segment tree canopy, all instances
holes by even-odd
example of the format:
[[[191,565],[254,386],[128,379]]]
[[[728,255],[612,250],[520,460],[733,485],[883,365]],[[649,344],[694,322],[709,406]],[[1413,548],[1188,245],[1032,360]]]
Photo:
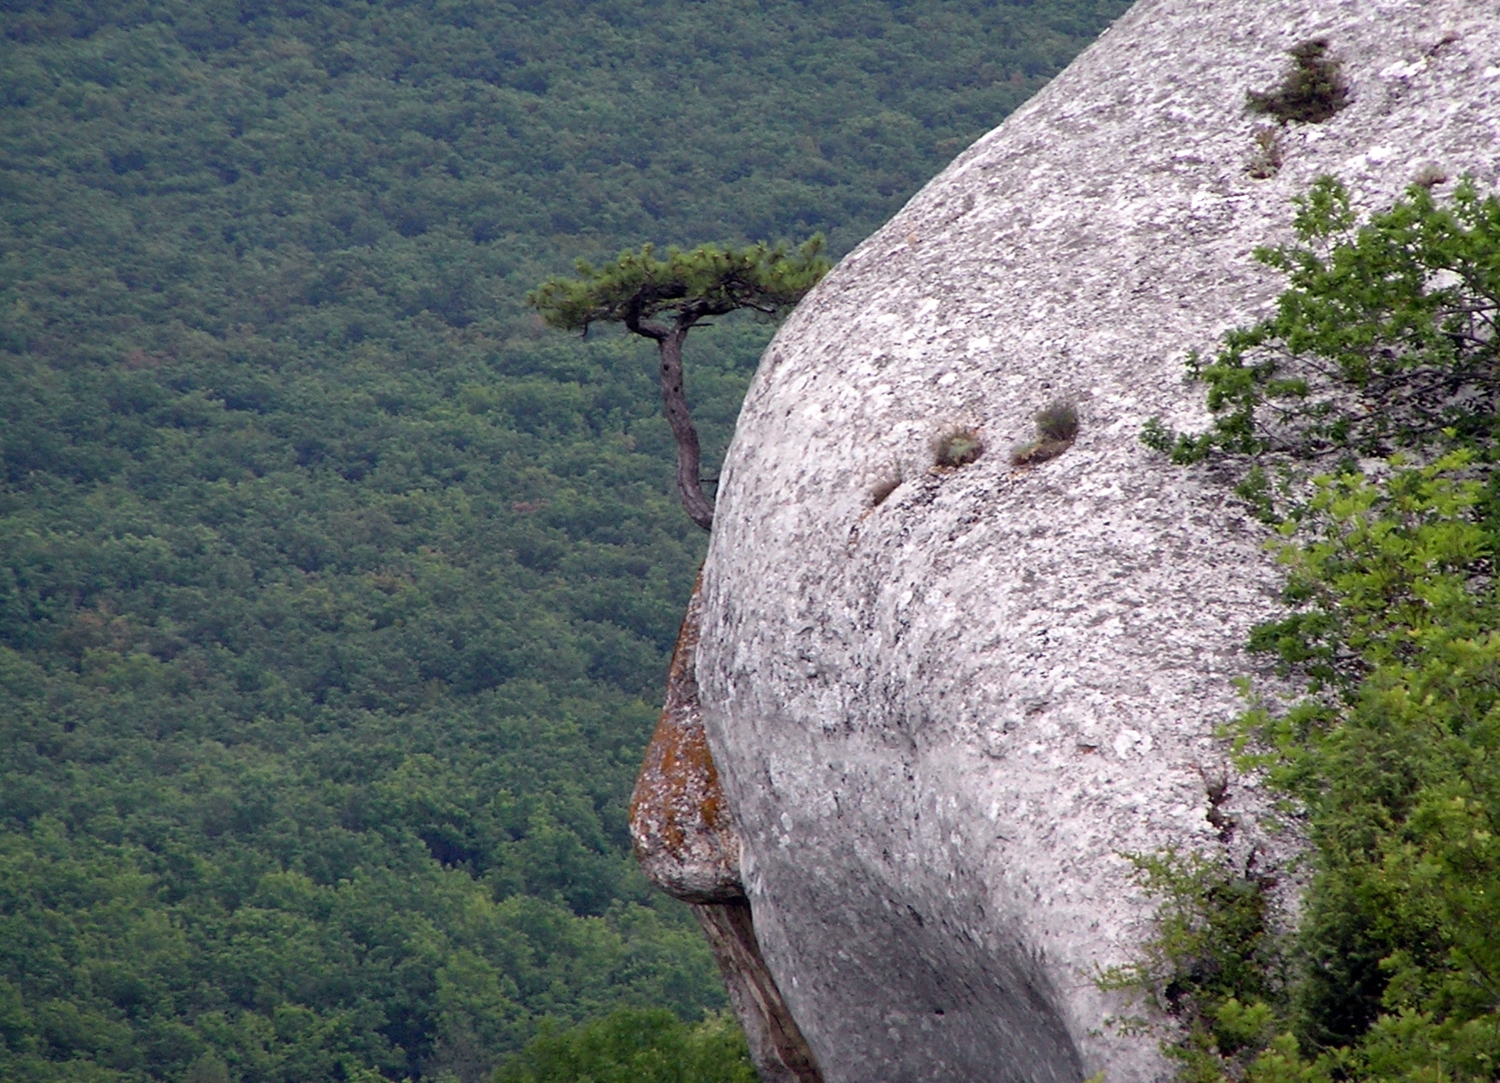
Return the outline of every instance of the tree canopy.
[[[1470,180],[1456,184],[1449,204],[1440,206],[1427,187],[1415,185],[1403,200],[1359,228],[1343,185],[1327,175],[1296,201],[1296,244],[1256,250],[1257,259],[1287,275],[1289,284],[1272,317],[1228,334],[1212,362],[1193,361],[1190,372],[1205,383],[1214,426],[1198,436],[1172,434],[1152,425],[1148,441],[1180,462],[1197,461],[1218,450],[1280,462],[1388,455],[1399,450],[1496,443],[1495,410],[1500,397],[1500,280],[1495,254],[1500,248],[1500,201],[1481,197]]]
[[[736,249],[707,243],[688,251],[669,247],[665,259],[656,257],[654,245],[647,244],[637,251],[627,251],[599,268],[582,259],[576,262],[576,277],[552,276],[527,297],[551,327],[584,331],[597,322],[620,322],[634,333],[659,340],[676,328],[689,328],[704,319],[745,308],[766,317],[778,317],[797,304],[830,267],[822,235],[816,235],[795,249],[761,243]],[[651,322],[664,314],[670,320],[668,327]]]
[[[735,1022],[726,1016],[711,1016],[690,1028],[667,1011],[620,1008],[605,1017],[569,1030],[545,1028],[521,1053],[502,1064],[495,1074],[494,1083],[687,1083],[758,1083],[759,1079]]]

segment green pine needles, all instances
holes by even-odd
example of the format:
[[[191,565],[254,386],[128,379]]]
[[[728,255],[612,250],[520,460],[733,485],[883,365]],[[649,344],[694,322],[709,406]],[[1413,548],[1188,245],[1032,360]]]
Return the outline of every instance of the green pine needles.
[[[712,529],[713,505],[702,489],[700,444],[685,395],[681,351],[688,332],[705,319],[747,309],[769,319],[788,313],[830,268],[822,235],[816,234],[795,249],[761,243],[737,249],[708,244],[686,251],[671,247],[663,260],[650,243],[597,268],[579,259],[575,277],[552,276],[526,297],[551,327],[585,332],[594,322],[621,323],[632,333],[652,339],[659,347],[664,408],[678,448],[677,488],[685,511],[701,528]]]
[[[1259,702],[1232,727],[1240,767],[1261,769],[1303,825],[1312,844],[1311,876],[1293,935],[1252,876],[1199,859],[1137,858],[1146,886],[1161,897],[1160,932],[1139,964],[1106,974],[1106,983],[1139,990],[1180,1022],[1167,1041],[1187,1080],[1476,1083],[1500,1077],[1500,760],[1500,600],[1492,567],[1500,526],[1495,491],[1496,314],[1500,309],[1500,203],[1464,182],[1445,208],[1420,187],[1358,229],[1342,186],[1325,177],[1299,202],[1297,247],[1262,251],[1261,258],[1289,275],[1273,318],[1227,336],[1213,363],[1196,365],[1217,421],[1206,434],[1185,437],[1153,424],[1142,439],[1183,463],[1213,457],[1239,469],[1264,516],[1281,518],[1273,548],[1286,568],[1285,617],[1256,629],[1250,647],[1272,653],[1306,688],[1296,703]]]
[[[759,243],[736,249],[706,243],[688,251],[670,247],[662,259],[651,244],[620,254],[616,259],[596,268],[584,259],[576,262],[576,277],[552,276],[526,298],[550,325],[560,329],[585,331],[593,322],[621,322],[635,333],[637,326],[658,316],[696,321],[746,308],[767,317],[779,317],[796,305],[830,268],[822,235],[818,233],[795,249]]]

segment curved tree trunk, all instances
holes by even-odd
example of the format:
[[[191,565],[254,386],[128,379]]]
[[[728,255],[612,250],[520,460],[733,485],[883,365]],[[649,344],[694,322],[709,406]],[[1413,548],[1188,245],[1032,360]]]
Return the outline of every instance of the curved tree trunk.
[[[713,505],[704,494],[700,478],[701,456],[698,436],[690,415],[684,391],[682,359],[682,349],[689,327],[679,325],[657,339],[661,359],[660,368],[663,400],[666,416],[673,433],[678,450],[677,485],[681,501],[689,517],[706,531],[712,529]]]

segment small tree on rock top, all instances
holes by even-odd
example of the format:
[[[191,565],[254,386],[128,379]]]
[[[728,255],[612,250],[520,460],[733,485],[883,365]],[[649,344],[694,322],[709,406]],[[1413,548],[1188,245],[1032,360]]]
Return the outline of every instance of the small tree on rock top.
[[[655,341],[659,350],[663,402],[678,449],[677,486],[685,511],[703,529],[711,529],[714,507],[701,488],[699,439],[684,394],[682,348],[688,332],[705,319],[746,308],[770,319],[782,316],[799,302],[830,268],[821,235],[815,235],[794,250],[762,243],[732,250],[708,243],[688,251],[670,248],[662,259],[650,243],[597,268],[580,259],[576,265],[577,277],[552,276],[526,297],[549,325],[561,329],[586,331],[595,322],[623,323],[629,331]]]

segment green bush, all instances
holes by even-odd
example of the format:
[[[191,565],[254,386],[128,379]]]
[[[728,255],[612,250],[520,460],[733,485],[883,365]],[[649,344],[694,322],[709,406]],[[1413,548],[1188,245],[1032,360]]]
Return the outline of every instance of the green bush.
[[[1036,413],[1033,418],[1037,437],[1034,441],[1018,446],[1012,450],[1010,459],[1013,466],[1032,466],[1055,458],[1071,448],[1079,429],[1079,418],[1076,406],[1068,401],[1054,401]]]
[[[1181,1006],[1182,1034],[1170,1044],[1192,1080],[1492,1081],[1500,1068],[1500,759],[1500,596],[1492,570],[1497,538],[1492,320],[1500,301],[1500,205],[1461,185],[1449,210],[1418,190],[1356,232],[1341,187],[1325,178],[1301,204],[1300,240],[1327,242],[1324,255],[1295,247],[1268,254],[1292,279],[1272,320],[1229,336],[1216,364],[1201,368],[1218,421],[1203,437],[1165,436],[1158,425],[1145,439],[1183,461],[1225,454],[1250,478],[1278,471],[1277,507],[1288,512],[1274,546],[1286,569],[1286,616],[1257,629],[1251,643],[1306,679],[1307,695],[1288,708],[1262,703],[1233,727],[1241,766],[1258,768],[1286,796],[1312,841],[1311,876],[1296,935],[1217,940],[1211,970],[1242,974],[1235,982],[1191,985],[1199,995]],[[1186,912],[1205,930],[1220,927],[1238,911],[1216,901],[1235,877],[1213,867],[1167,881],[1162,930],[1143,963],[1110,978],[1156,994],[1203,971],[1200,946],[1179,933]],[[1323,382],[1287,379],[1286,367],[1319,372]],[[1342,463],[1344,468],[1306,478],[1318,463]]]
[[[1296,244],[1255,250],[1257,259],[1289,277],[1272,317],[1228,334],[1211,362],[1192,355],[1188,373],[1204,382],[1214,425],[1201,435],[1176,434],[1153,420],[1142,435],[1145,442],[1185,464],[1219,451],[1278,464],[1289,459],[1332,465],[1355,456],[1384,457],[1399,451],[1493,443],[1500,386],[1500,341],[1493,332],[1500,315],[1500,198],[1480,196],[1470,181],[1458,184],[1451,206],[1440,206],[1430,191],[1416,184],[1391,208],[1357,229],[1346,189],[1327,175],[1296,201]]]
[[[1283,123],[1291,122],[1318,123],[1328,119],[1348,103],[1348,91],[1341,74],[1339,62],[1328,55],[1329,42],[1322,38],[1315,38],[1298,44],[1288,51],[1293,63],[1279,87],[1272,91],[1264,92],[1251,91],[1247,93],[1247,104],[1252,111],[1272,116]]]
[[[696,1025],[685,1025],[668,1011],[621,1008],[605,1017],[568,1030],[549,1025],[518,1055],[495,1071],[494,1083],[759,1083],[743,1034],[733,1020],[723,1015],[709,1016]]]

